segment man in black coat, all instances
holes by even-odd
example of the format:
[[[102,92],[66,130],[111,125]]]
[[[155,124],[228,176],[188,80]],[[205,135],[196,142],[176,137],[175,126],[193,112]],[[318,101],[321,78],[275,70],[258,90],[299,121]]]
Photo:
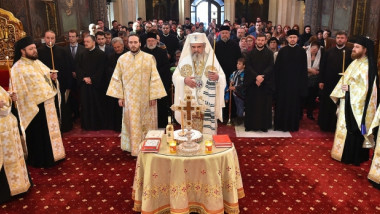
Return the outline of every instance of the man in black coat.
[[[275,98],[275,105],[274,128],[275,130],[286,131],[298,131],[299,127],[300,113],[301,98],[306,97],[307,89],[307,56],[305,50],[301,47],[297,45],[298,33],[296,30],[289,30],[287,39],[289,43],[288,46],[281,48],[276,59],[275,68],[275,85],[276,89]]]
[[[105,53],[98,48],[95,47],[95,36],[89,35],[84,38],[84,42],[86,50],[81,54],[78,63],[77,76],[77,81],[80,92],[81,102],[81,125],[82,129],[87,130],[99,130],[104,128],[104,115],[103,108],[105,95],[104,88],[105,83],[104,79],[105,75],[106,57]]]
[[[245,96],[245,125],[246,131],[262,131],[266,132],[272,128],[272,95],[274,92],[274,74],[273,76],[274,61],[273,52],[266,47],[266,39],[264,34],[258,34],[256,41],[256,48],[247,54],[246,66],[244,78]]]
[[[105,99],[104,111],[105,117],[105,129],[113,130],[119,132],[121,131],[122,121],[122,108],[123,107],[119,106],[118,99],[114,98],[115,97],[106,96]],[[105,77],[105,81],[107,88],[110,82],[118,60],[120,56],[127,52],[124,48],[123,40],[119,36],[112,39],[111,43],[115,51],[107,56],[107,63]]]
[[[220,27],[220,34],[221,40],[217,42],[216,41],[215,50],[215,55],[223,70],[227,79],[227,83],[228,87],[230,85],[229,78],[233,72],[236,68],[237,60],[241,57],[241,53],[239,45],[235,41],[230,38],[230,27],[225,25]],[[228,108],[224,108],[223,111],[223,115],[224,119],[228,119]],[[232,118],[235,117],[236,110],[235,109],[235,105],[231,103],[232,107]]]
[[[164,23],[162,27],[162,33],[160,36],[160,41],[166,45],[168,53],[169,53],[170,57],[170,62],[173,62],[175,59],[175,51],[179,49],[179,42],[175,35],[171,34],[170,31],[170,26],[168,23]]]
[[[336,35],[336,47],[331,48],[326,51],[321,61],[320,67],[320,71],[319,88],[321,89],[320,102],[320,106],[318,118],[318,125],[322,131],[334,132],[336,128],[337,118],[336,114],[337,106],[330,97],[330,95],[333,90],[341,77],[341,76],[338,74],[342,72],[343,60],[343,51],[345,51],[345,66],[344,71],[349,66],[352,61],[351,56],[352,50],[345,46],[347,42],[347,34],[344,32],[338,32]]]
[[[145,52],[151,54],[155,57],[156,61],[156,66],[159,73],[167,94],[171,95],[170,91],[171,85],[171,80],[170,63],[168,59],[166,50],[161,48],[157,47],[157,35],[151,32],[147,34],[146,47],[142,49]],[[171,96],[167,96],[157,100],[158,114],[158,128],[165,128],[168,123],[168,117],[171,113],[170,106],[171,105],[170,100]]]
[[[70,108],[69,104],[65,98],[70,92],[71,87],[72,83],[72,75],[69,69],[69,56],[63,47],[55,45],[56,39],[56,34],[50,30],[45,32],[44,40],[46,44],[45,44],[38,48],[38,59],[51,69],[58,70],[58,76],[59,88],[61,96],[61,102],[60,109],[58,106],[59,97],[57,96],[56,100],[57,112],[61,122],[61,131],[66,132],[72,129],[72,121]],[[53,65],[51,50],[53,52],[54,66]],[[59,113],[59,108],[61,111],[61,113]]]

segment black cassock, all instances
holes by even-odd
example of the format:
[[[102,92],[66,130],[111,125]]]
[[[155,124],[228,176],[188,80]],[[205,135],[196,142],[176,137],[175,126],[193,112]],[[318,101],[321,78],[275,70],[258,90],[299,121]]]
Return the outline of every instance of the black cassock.
[[[330,95],[333,90],[341,77],[340,73],[342,72],[343,58],[343,49],[338,49],[337,46],[326,51],[320,65],[320,83],[324,83],[324,87],[320,94],[320,103],[318,119],[318,124],[321,130],[324,131],[334,132],[336,128],[337,118],[336,114],[337,106],[331,99]],[[352,61],[351,56],[351,49],[345,47],[345,70]]]
[[[71,108],[69,103],[65,101],[65,94],[66,90],[72,88],[72,75],[69,68],[70,57],[67,53],[63,47],[55,45],[52,49],[53,49],[54,65],[55,70],[58,70],[58,75],[59,87],[61,94],[61,115],[59,114],[58,101],[58,96],[55,100],[57,108],[57,113],[60,118],[61,124],[61,131],[64,132],[71,130],[73,125],[72,122]],[[42,45],[38,50],[38,54],[39,60],[51,69],[53,69],[51,55],[51,49],[45,45]]]
[[[165,128],[168,123],[168,117],[170,114],[170,107],[171,101],[170,103],[171,93],[171,79],[172,75],[170,71],[170,63],[166,51],[160,48],[157,47],[153,49],[145,48],[142,50],[145,52],[151,54],[155,57],[156,61],[156,66],[159,73],[167,94],[169,96],[166,96],[162,98],[157,100],[158,112],[158,127],[161,128]]]
[[[307,60],[306,51],[302,48],[298,46],[290,47],[292,46],[286,46],[281,48],[278,54],[275,65],[275,105],[274,128],[275,130],[286,131],[298,131],[299,127],[300,111],[300,98],[307,96]]]
[[[81,125],[82,129],[87,130],[99,130],[104,128],[104,110],[105,88],[105,76],[106,56],[104,52],[97,48],[90,50],[92,51],[87,50],[82,53],[79,59],[77,73],[77,78],[81,99]],[[83,79],[86,77],[90,77],[93,84],[86,84]]]
[[[266,131],[272,127],[272,95],[274,91],[274,75],[273,71],[274,65],[274,61],[273,52],[266,47],[261,51],[254,49],[248,53],[246,59],[246,67],[244,76],[245,98],[245,122],[244,122],[246,131]],[[259,75],[264,75],[264,80],[258,88],[256,81],[256,77]]]
[[[239,45],[234,40],[230,39],[226,42],[225,42],[221,40],[215,43],[215,55],[223,70],[227,81],[227,85],[229,86],[229,79],[232,73],[237,69],[236,64],[237,66],[237,60],[241,57],[241,53]],[[236,115],[236,110],[234,102],[232,97],[231,112],[231,116],[233,119]],[[229,112],[228,113],[229,108],[223,108],[223,118],[227,121],[228,116]]]
[[[105,99],[105,129],[108,129],[120,132],[121,131],[122,121],[122,112],[123,108],[119,106],[117,98],[106,96]],[[119,57],[123,54],[127,52],[125,51],[124,51],[120,54],[116,54],[118,53],[114,52],[107,56],[106,78],[105,79],[107,89],[111,79]]]

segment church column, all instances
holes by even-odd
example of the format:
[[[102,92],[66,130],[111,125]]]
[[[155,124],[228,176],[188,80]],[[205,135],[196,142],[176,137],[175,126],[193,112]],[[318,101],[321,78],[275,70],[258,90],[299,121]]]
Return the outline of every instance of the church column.
[[[137,0],[136,5],[137,3],[136,11],[137,9],[137,13],[135,19],[133,21],[137,20],[138,17],[140,17],[144,20],[146,20],[146,11],[145,0]]]
[[[136,0],[116,0],[118,1],[114,2],[114,16],[117,21],[121,24],[126,26],[127,25],[129,21],[135,21],[136,19]]]
[[[225,0],[224,3],[225,15],[225,19],[229,20],[232,24],[235,20],[235,0]],[[221,22],[222,24],[224,20],[221,20]]]
[[[272,21],[273,25],[277,25],[278,24],[277,20],[278,14],[277,10],[278,0],[269,0],[269,7],[268,16],[268,20]]]
[[[179,0],[178,4],[179,14],[179,23],[182,24],[184,23],[186,17],[189,17],[190,19],[191,11],[191,4],[190,0]]]
[[[92,22],[96,24],[96,21],[99,19],[103,20],[106,27],[107,26],[108,26],[107,6],[107,1],[105,0],[92,0],[94,1],[90,1],[90,5],[92,17]]]
[[[304,21],[304,25],[309,25],[311,26],[312,34],[315,34],[320,27],[320,20],[321,14],[320,10],[322,3],[321,1],[305,0],[305,8]]]
[[[285,0],[271,0],[270,3],[269,15],[269,19],[273,19],[272,22],[276,24],[281,24],[282,26],[287,25],[291,27],[295,24],[299,24],[301,32],[303,31],[304,21],[303,22],[304,10],[305,6],[303,1]]]

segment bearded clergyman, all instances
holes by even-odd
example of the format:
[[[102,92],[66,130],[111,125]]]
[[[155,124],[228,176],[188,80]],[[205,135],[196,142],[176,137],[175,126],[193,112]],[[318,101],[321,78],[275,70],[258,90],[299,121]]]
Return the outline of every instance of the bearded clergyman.
[[[335,103],[339,105],[339,111],[337,125],[334,139],[334,143],[331,152],[332,158],[347,164],[359,165],[364,162],[369,160],[369,148],[362,148],[368,131],[375,115],[377,102],[377,72],[376,63],[374,59],[374,46],[372,41],[365,37],[359,37],[354,44],[351,55],[354,60],[347,69],[332,92],[330,96]]]
[[[172,80],[175,86],[175,100],[174,104],[178,105],[185,95],[185,90],[190,90],[198,105],[204,105],[206,108],[203,117],[200,117],[193,119],[194,129],[198,130],[206,134],[217,134],[217,119],[223,121],[222,109],[224,106],[224,90],[226,86],[226,80],[225,75],[218,61],[215,56],[212,48],[205,34],[201,33],[193,33],[188,36],[184,45],[182,53],[177,67],[173,75]],[[181,116],[179,112],[176,112],[175,117],[178,122],[181,122]]]
[[[148,32],[146,42],[146,47],[141,50],[152,55],[153,55],[156,61],[156,67],[166,91],[167,94],[170,94],[171,82],[170,62],[167,53],[167,51],[157,46],[158,41],[157,36],[154,32]],[[158,122],[158,128],[165,128],[168,122],[168,118],[170,111],[170,98],[171,97],[167,96],[157,100]]]
[[[14,64],[11,73],[13,86],[18,95],[18,113],[22,131],[25,130],[26,138],[26,142],[28,153],[27,164],[36,167],[49,167],[55,165],[60,160],[65,159],[65,150],[63,146],[59,123],[54,99],[57,93],[57,90],[51,81],[57,79],[57,73],[52,72],[48,67],[38,60],[38,55],[36,47],[31,37],[25,37],[16,42],[15,47],[15,51]]]

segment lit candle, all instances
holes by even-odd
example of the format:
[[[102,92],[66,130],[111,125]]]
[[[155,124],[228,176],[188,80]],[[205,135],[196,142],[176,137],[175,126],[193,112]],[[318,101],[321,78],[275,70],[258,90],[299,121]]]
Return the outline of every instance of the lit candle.
[[[170,141],[169,145],[170,151],[171,154],[175,154],[177,149],[176,141],[172,140],[174,141]]]
[[[212,141],[208,140],[206,140],[205,143],[205,153],[207,154],[211,154],[212,153],[212,149],[213,145]]]

